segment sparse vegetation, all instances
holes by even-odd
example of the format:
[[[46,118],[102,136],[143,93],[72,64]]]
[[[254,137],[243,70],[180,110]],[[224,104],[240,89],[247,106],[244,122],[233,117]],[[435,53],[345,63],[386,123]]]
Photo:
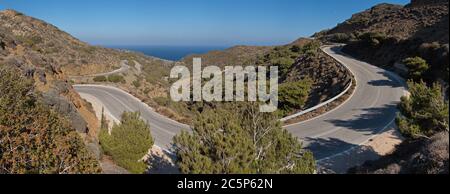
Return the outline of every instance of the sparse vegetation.
[[[410,78],[416,81],[423,80],[430,85],[435,82],[443,84],[444,88],[448,88],[449,69],[448,50],[449,41],[448,34],[448,1],[444,0],[422,1],[416,0],[405,6],[382,3],[364,11],[353,15],[350,19],[329,30],[317,34],[317,38],[325,41],[345,34],[356,37],[356,39],[350,37],[351,41],[346,41],[347,45],[343,49],[344,52],[369,63],[375,65],[388,68],[392,68],[395,64],[409,57],[419,56],[426,61],[428,68],[423,65],[413,65],[410,75],[405,75],[405,78]]]
[[[105,76],[95,76],[97,77],[93,78],[93,81],[98,82],[104,82],[108,81],[107,77]]]
[[[166,107],[169,106],[171,100],[169,98],[163,97],[155,97],[157,98],[153,98],[153,99],[158,105]]]
[[[380,45],[381,43],[387,39],[386,35],[381,33],[375,32],[368,32],[359,36],[358,38],[362,41],[367,45],[372,47],[376,47]]]
[[[31,47],[35,46],[43,42],[43,39],[39,36],[20,36],[16,38],[19,38],[17,39],[23,42],[26,46]]]
[[[0,174],[49,174],[72,173],[99,173],[100,169],[99,165],[95,158],[89,153],[78,134],[70,126],[67,121],[52,110],[41,103],[37,94],[33,92],[32,81],[25,78],[16,70],[9,70],[0,66],[0,107]]]
[[[279,86],[279,107],[282,115],[284,116],[289,113],[293,110],[302,108],[305,104],[310,93],[312,84],[312,80],[308,79],[303,79],[305,80],[294,82],[288,82],[284,83]]]
[[[142,84],[141,85],[141,80],[139,79],[135,80],[132,82],[132,83],[134,87],[139,88]]]
[[[125,81],[124,77],[120,75],[110,75],[108,76],[108,80],[109,82],[118,83],[124,83]]]
[[[150,133],[150,128],[146,122],[140,119],[140,113],[134,113],[124,112],[121,119],[121,124],[115,125],[113,127],[110,135],[107,128],[102,128],[99,137],[100,144],[105,154],[110,155],[116,163],[133,173],[144,173],[147,169],[147,164],[141,160],[148,152],[153,145],[154,141]]]
[[[317,53],[320,46],[320,43],[316,41],[311,42],[306,44],[302,46],[295,45],[275,47],[272,51],[261,58],[255,64],[261,64],[269,66],[278,66],[280,71],[281,77],[285,77],[288,72],[294,64],[299,56],[303,54],[310,55],[314,55]]]

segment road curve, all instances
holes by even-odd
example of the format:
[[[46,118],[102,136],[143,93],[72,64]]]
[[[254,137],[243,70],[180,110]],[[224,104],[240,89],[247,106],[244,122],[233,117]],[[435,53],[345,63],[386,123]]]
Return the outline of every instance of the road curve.
[[[304,146],[313,151],[315,157],[319,160],[339,154],[362,144],[374,136],[393,124],[397,111],[396,107],[400,99],[406,92],[404,81],[398,76],[385,70],[350,57],[340,52],[340,47],[324,47],[323,51],[343,64],[351,70],[355,77],[357,85],[352,96],[344,103],[335,109],[323,115],[310,120],[295,124],[284,126],[288,131],[303,141]],[[87,94],[95,97],[102,102],[115,117],[119,118],[123,111],[140,111],[143,118],[150,124],[152,133],[155,140],[155,144],[165,149],[170,148],[172,137],[181,131],[189,129],[189,126],[181,124],[158,114],[149,107],[136,98],[125,92],[116,88],[94,85],[76,85],[74,87],[77,92]]]
[[[130,68],[130,67],[127,60],[122,60],[120,64],[121,67],[118,69],[114,70],[110,72],[94,74],[90,75],[76,76],[69,76],[69,78],[74,79],[79,78],[94,77],[103,76],[107,76],[115,74],[127,72]]]
[[[351,97],[337,108],[323,115],[307,121],[285,126],[288,131],[303,141],[304,146],[313,151],[316,159],[321,160],[338,155],[364,143],[387,128],[393,125],[398,110],[396,108],[402,96],[406,94],[406,88],[403,79],[395,74],[383,69],[355,59],[344,54],[340,51],[341,47],[337,46],[333,47],[324,47],[322,50],[330,56],[334,58],[344,65],[354,74],[356,81],[356,87]]]
[[[104,105],[115,119],[120,120],[122,112],[132,112],[139,111],[141,114],[141,118],[148,122],[150,126],[152,135],[155,140],[155,144],[168,152],[171,147],[172,137],[184,130],[189,130],[190,128],[188,125],[182,124],[161,115],[156,112],[138,99],[127,93],[122,90],[113,87],[97,85],[74,85],[74,89],[81,94],[87,94],[96,98]]]

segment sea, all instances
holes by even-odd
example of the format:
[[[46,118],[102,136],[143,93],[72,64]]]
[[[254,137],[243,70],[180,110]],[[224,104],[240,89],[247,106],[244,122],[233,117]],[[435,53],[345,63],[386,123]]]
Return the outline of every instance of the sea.
[[[146,55],[157,57],[163,59],[174,61],[177,61],[188,55],[195,54],[204,54],[211,51],[222,50],[229,48],[226,46],[107,46],[108,48],[121,49],[139,52],[143,53]]]

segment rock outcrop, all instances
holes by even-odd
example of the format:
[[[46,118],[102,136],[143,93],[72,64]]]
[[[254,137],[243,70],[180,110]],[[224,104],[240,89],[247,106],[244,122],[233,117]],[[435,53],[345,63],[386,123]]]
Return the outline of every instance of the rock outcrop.
[[[411,4],[410,2],[409,6],[426,6],[436,4],[448,3],[450,1],[446,0],[411,0]]]

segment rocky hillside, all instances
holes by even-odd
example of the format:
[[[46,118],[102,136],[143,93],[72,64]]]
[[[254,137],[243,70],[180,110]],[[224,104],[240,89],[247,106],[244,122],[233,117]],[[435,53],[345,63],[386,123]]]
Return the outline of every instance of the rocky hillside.
[[[81,41],[62,31],[56,27],[43,21],[27,16],[12,10],[7,10],[0,13],[0,28],[5,31],[10,32],[11,36],[24,47],[53,59],[56,64],[61,67],[62,70],[70,75],[78,75],[89,74],[108,71],[119,67],[120,59],[120,53],[114,50],[91,46]]]
[[[311,78],[314,82],[312,91],[305,106],[313,106],[330,98],[336,95],[343,90],[348,82],[351,78],[346,69],[339,65],[331,58],[319,50],[320,43],[311,40],[311,39],[300,38],[287,45],[266,47],[258,46],[238,46],[227,49],[223,51],[214,51],[201,55],[192,55],[184,58],[182,62],[191,66],[193,57],[201,57],[204,65],[216,65],[220,66],[231,65],[239,65],[243,66],[250,65],[278,65],[281,71],[281,82],[294,82],[299,81],[305,78]],[[310,52],[302,52],[302,50],[310,50]]]
[[[336,61],[321,51],[317,51],[316,55],[301,55],[296,61],[290,69],[284,80],[286,82],[293,82],[298,81],[306,77],[308,77],[314,80],[312,91],[306,105],[307,107],[311,107],[316,105],[329,99],[337,95],[344,90],[347,85],[352,78],[350,74],[346,68],[340,65],[338,65]]]
[[[348,20],[331,29],[316,34],[315,36],[323,41],[347,43],[343,51],[355,57],[376,65],[401,73],[405,78],[417,81],[421,79],[425,81],[430,85],[436,82],[440,83],[445,91],[444,95],[448,95],[449,65],[449,23],[448,0],[413,0],[405,6],[386,4],[380,4],[370,9],[354,15]],[[432,137],[410,138],[397,147],[395,152],[376,161],[370,161],[361,166],[353,168],[349,173],[409,174],[413,173],[422,174],[434,174],[441,173],[448,174],[449,147],[448,130],[433,135]],[[410,66],[406,59],[414,59],[422,63],[422,69],[419,73],[417,66]]]
[[[83,79],[83,75],[89,75],[111,71],[120,68],[121,62],[125,59],[134,71],[120,75],[126,78],[122,82],[117,84],[147,101],[151,103],[153,97],[165,91],[166,83],[163,78],[168,75],[172,63],[138,53],[123,51],[92,46],[75,38],[52,25],[38,19],[27,16],[13,10],[0,11],[0,63],[21,69],[24,73],[35,79],[36,90],[43,93],[45,103],[51,106],[68,117],[72,121],[74,128],[81,132],[87,132],[89,128],[95,137],[99,123],[88,106],[71,87],[70,82],[85,83],[90,80]],[[69,81],[68,77],[78,77]]]
[[[430,40],[442,42],[448,42],[448,0],[413,0],[411,3],[405,6],[389,4],[380,4],[360,13],[354,14],[351,18],[332,29],[316,34],[316,36],[334,41],[346,41],[357,38],[364,33],[379,33],[398,40],[403,40],[413,38],[419,38],[425,41]],[[420,32],[428,28],[435,28],[434,33],[426,34]],[[443,24],[447,23],[447,27]]]
[[[129,71],[114,75],[114,79],[110,78],[106,80],[115,80],[107,84],[123,88],[144,101],[152,105],[156,104],[153,99],[157,96],[165,95],[169,84],[164,78],[168,74],[173,62],[163,60],[133,52],[96,47],[83,42],[60,30],[56,27],[38,19],[33,18],[12,10],[0,11],[0,68],[17,72],[32,83],[31,95],[36,96],[37,101],[49,112],[57,112],[58,116],[68,121],[69,126],[58,130],[71,131],[70,134],[81,135],[87,148],[99,159],[100,155],[98,143],[98,132],[100,125],[91,105],[82,99],[75,91],[71,85],[75,83],[88,83],[95,82],[91,76],[84,76],[112,71],[119,68],[123,60],[131,67]],[[8,130],[14,130],[6,125]],[[72,142],[76,143],[76,138]],[[85,146],[76,144],[81,147]],[[0,157],[2,152],[0,149]]]
[[[339,42],[347,43],[344,51],[353,56],[366,61],[372,64],[388,68],[403,74],[407,79],[412,78],[404,73],[403,62],[406,58],[415,57],[423,58],[430,67],[419,76],[429,83],[438,82],[448,88],[449,72],[449,23],[448,0],[413,0],[410,4],[403,6],[387,4],[382,4],[360,13],[356,14],[351,18],[343,23],[332,29],[316,34],[316,36],[324,41]]]
[[[12,68],[20,69],[27,77],[34,80],[36,92],[42,93],[45,103],[52,107],[65,116],[71,121],[73,127],[79,132],[86,133],[90,129],[95,129],[98,124],[94,116],[89,109],[89,107],[78,95],[72,88],[66,79],[66,75],[62,71],[60,63],[50,55],[41,52],[40,48],[46,48],[41,45],[45,41],[38,41],[40,44],[32,44],[28,41],[22,38],[35,34],[33,39],[42,40],[46,37],[53,37],[46,35],[39,35],[38,31],[43,34],[42,30],[33,30],[41,27],[50,28],[49,25],[25,16],[15,11],[8,10],[0,12],[0,64]],[[13,18],[20,18],[17,21]],[[16,22],[22,20],[24,22]],[[30,26],[34,26],[32,29]]]
[[[86,149],[83,139],[90,149],[95,147],[90,146],[95,139],[95,134],[99,124],[88,103],[81,99],[66,79],[66,75],[62,70],[59,56],[46,53],[48,40],[56,45],[68,45],[61,42],[57,44],[58,38],[64,36],[66,33],[52,33],[56,28],[42,22],[23,15],[14,11],[9,10],[0,12],[0,67],[7,76],[12,72],[19,74],[14,78],[16,82],[8,81],[6,77],[2,77],[4,82],[1,89],[2,106],[2,121],[0,128],[2,138],[9,137],[12,142],[8,142],[20,145],[24,150],[17,149],[13,156],[18,160],[19,155],[25,160],[30,160],[29,164],[17,162],[12,158],[8,158],[10,153],[2,148],[1,154],[2,164],[15,164],[2,168],[18,173],[54,173],[62,170],[52,166],[55,159],[82,165],[86,162],[95,166],[89,167],[85,166],[78,169],[72,169],[65,173],[94,172],[98,172],[97,162]],[[50,153],[48,160],[39,161],[41,165],[46,165],[46,167],[32,166],[36,164],[31,161],[46,156],[44,152]],[[42,146],[42,153],[30,153],[26,149],[36,149],[31,146]],[[9,110],[7,106],[13,106],[15,102],[22,107],[15,110]],[[42,140],[35,140],[31,138],[35,132]],[[10,93],[15,90],[23,90],[27,93]],[[11,95],[15,95],[16,101],[10,101]],[[72,158],[68,158],[65,151],[70,152]],[[21,121],[11,121],[15,119],[29,119]],[[49,34],[45,34],[45,30],[49,30]],[[23,138],[28,134],[30,138]],[[34,156],[30,154],[37,154],[41,156]],[[89,151],[96,152],[95,148]],[[69,41],[74,41],[68,36]],[[63,48],[57,52],[63,52]],[[26,100],[29,103],[21,103]],[[3,145],[9,145],[5,141]],[[78,159],[86,161],[74,161]],[[51,37],[56,37],[53,41]]]

